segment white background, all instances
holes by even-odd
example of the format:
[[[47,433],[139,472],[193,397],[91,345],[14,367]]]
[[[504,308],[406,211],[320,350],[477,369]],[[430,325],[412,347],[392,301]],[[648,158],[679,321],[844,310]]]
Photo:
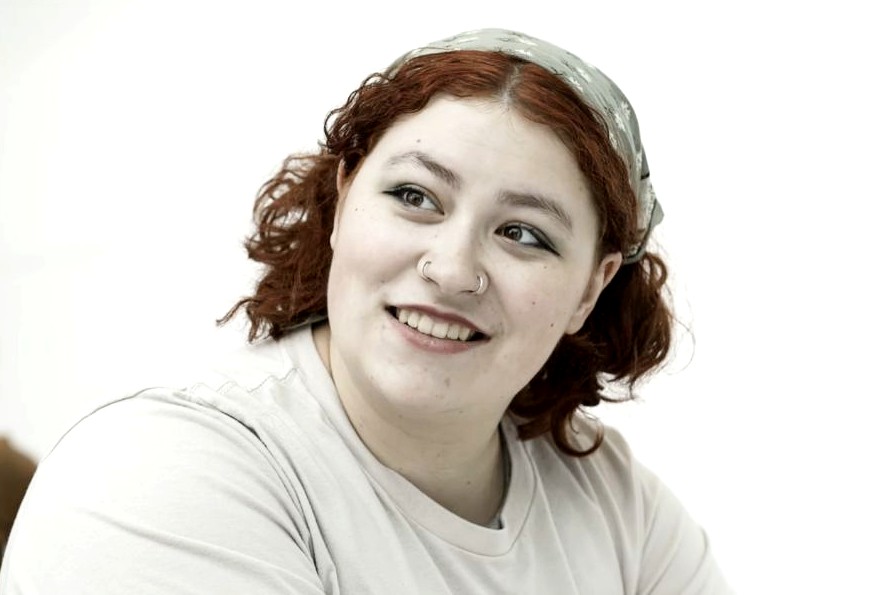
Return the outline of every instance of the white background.
[[[890,473],[889,303],[888,261],[890,92],[886,19],[857,2],[646,2],[573,3],[551,0],[534,8],[476,1],[343,3],[98,0],[0,0],[0,430],[37,458],[46,453],[61,432],[92,405],[146,386],[187,382],[200,360],[243,341],[242,322],[218,331],[213,321],[250,290],[256,273],[239,244],[249,231],[253,194],[288,153],[315,149],[327,111],[341,104],[365,76],[384,67],[405,50],[456,32],[486,26],[514,28],[561,45],[601,68],[623,88],[637,110],[657,192],[667,214],[658,236],[673,269],[676,307],[690,334],[681,335],[677,357],[665,372],[642,389],[642,401],[600,411],[624,432],[637,454],[669,484],[708,531],[724,571],[741,593],[889,593]]]

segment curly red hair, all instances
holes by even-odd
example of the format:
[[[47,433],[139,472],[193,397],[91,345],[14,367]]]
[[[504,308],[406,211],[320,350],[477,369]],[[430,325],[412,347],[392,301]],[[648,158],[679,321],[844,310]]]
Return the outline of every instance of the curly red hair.
[[[328,274],[332,256],[329,243],[338,197],[336,182],[338,166],[343,161],[346,176],[352,175],[386,130],[400,117],[422,110],[435,95],[491,98],[504,102],[532,121],[549,126],[559,136],[576,159],[589,184],[601,228],[597,253],[627,252],[638,240],[636,202],[622,158],[611,148],[606,126],[565,82],[538,65],[494,52],[458,51],[413,58],[393,73],[371,75],[350,96],[344,106],[331,112],[326,121],[326,140],[317,154],[294,155],[285,160],[279,172],[261,187],[255,203],[256,231],[244,242],[250,258],[266,267],[253,295],[239,300],[218,323],[226,323],[243,307],[250,322],[249,341],[268,336],[277,340],[299,325],[325,316]],[[542,369],[514,398],[508,410],[524,419],[519,428],[522,440],[549,433],[557,446],[568,455],[583,456],[596,450],[602,439],[601,433],[589,448],[577,448],[567,432],[578,407],[632,398],[634,384],[664,361],[670,348],[672,317],[665,297],[667,273],[663,260],[648,251],[639,262],[623,265],[601,294],[594,309],[579,332],[563,337]],[[625,386],[625,396],[610,397],[605,394],[608,382]]]

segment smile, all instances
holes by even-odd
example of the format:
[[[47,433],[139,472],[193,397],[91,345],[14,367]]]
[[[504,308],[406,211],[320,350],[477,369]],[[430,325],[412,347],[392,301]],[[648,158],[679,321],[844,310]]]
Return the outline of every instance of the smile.
[[[407,308],[392,308],[391,312],[401,323],[414,329],[420,333],[440,339],[446,339],[464,342],[482,339],[485,335],[473,329],[458,323],[438,320],[423,312]]]

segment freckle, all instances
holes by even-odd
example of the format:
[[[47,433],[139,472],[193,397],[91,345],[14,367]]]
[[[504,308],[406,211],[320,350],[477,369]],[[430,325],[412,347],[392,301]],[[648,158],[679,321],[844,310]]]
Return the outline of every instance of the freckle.
[[[451,386],[451,379],[450,377],[446,377],[444,381],[445,386],[447,387]]]

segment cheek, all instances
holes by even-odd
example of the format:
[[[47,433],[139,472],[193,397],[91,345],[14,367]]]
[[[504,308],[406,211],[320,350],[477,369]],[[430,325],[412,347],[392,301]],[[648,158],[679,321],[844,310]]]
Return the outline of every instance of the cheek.
[[[393,219],[384,216],[378,211],[356,207],[351,207],[348,202],[347,210],[343,212],[338,224],[332,247],[333,255],[329,281],[330,291],[341,291],[350,290],[360,283],[367,291],[370,285],[377,285],[386,282],[398,267],[403,267],[407,252],[404,234],[400,234],[393,224]]]
[[[545,363],[559,341],[565,334],[570,314],[567,296],[559,285],[549,288],[519,284],[514,287],[514,295],[509,306],[511,310],[511,323],[515,329],[510,346],[491,366],[504,372],[503,377],[510,378],[512,394],[515,394],[529,382]]]
[[[509,347],[503,352],[499,361],[494,363],[495,367],[515,371],[508,375],[518,375],[514,380],[520,384],[514,387],[516,391],[526,384],[545,362],[562,336],[565,324],[561,322],[560,315],[542,299],[542,294],[534,295],[530,294],[525,301],[520,303],[514,311],[513,325],[516,330],[510,335],[514,338],[505,346]]]
[[[547,333],[551,331],[558,335],[562,334],[570,317],[574,314],[579,303],[577,293],[581,290],[565,275],[560,274],[560,271],[544,267],[533,275],[526,277],[515,277],[511,288],[507,293],[511,295],[512,309],[517,319],[527,321],[529,327],[539,333]]]

